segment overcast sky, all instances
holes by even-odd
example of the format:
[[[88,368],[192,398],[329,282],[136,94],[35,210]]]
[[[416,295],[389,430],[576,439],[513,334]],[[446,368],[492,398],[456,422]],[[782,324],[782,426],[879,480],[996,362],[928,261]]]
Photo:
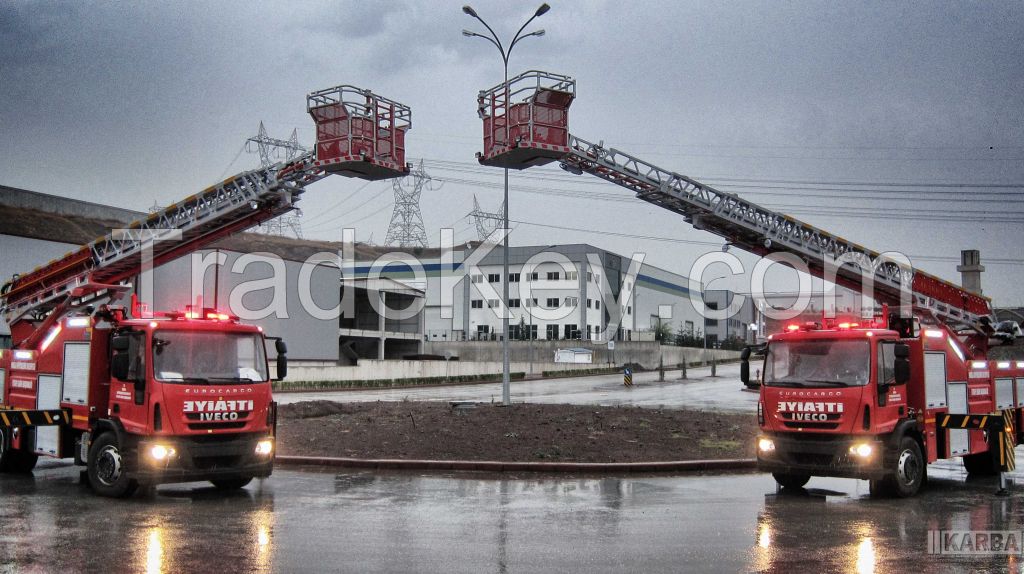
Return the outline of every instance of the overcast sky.
[[[543,69],[575,76],[579,84],[569,123],[572,132],[765,204],[880,251],[901,250],[925,270],[959,281],[955,268],[961,249],[978,248],[987,267],[982,283],[999,306],[1024,302],[1024,2],[562,2],[552,0],[552,10],[532,24],[548,33],[517,45],[510,70]],[[496,210],[501,200],[500,170],[477,166],[481,127],[475,111],[475,93],[501,81],[501,60],[491,44],[461,35],[462,28],[485,31],[454,2],[246,2],[1,2],[0,23],[0,184],[142,210],[181,199],[229,175],[258,165],[258,157],[242,149],[262,119],[274,137],[286,138],[297,127],[300,141],[310,146],[315,136],[304,106],[307,92],[340,84],[357,84],[412,106],[414,125],[406,143],[412,160],[423,158],[440,187],[423,195],[422,209],[431,244],[437,244],[439,228],[452,225],[459,241],[476,238],[469,213],[474,193],[486,209]],[[680,217],[638,200],[624,202],[625,190],[549,166],[512,174],[511,219],[590,232],[518,224],[512,244],[589,243],[621,253],[646,252],[650,262],[684,275],[699,254],[717,248],[665,240],[722,242],[690,227]],[[384,241],[393,199],[390,184],[335,177],[311,186],[302,203],[306,236],[338,240],[344,226],[356,227],[358,240]],[[505,38],[513,34],[538,3],[474,1],[474,8]],[[600,201],[547,193],[554,190],[599,194]],[[1003,184],[1007,187],[959,187],[955,184]]]

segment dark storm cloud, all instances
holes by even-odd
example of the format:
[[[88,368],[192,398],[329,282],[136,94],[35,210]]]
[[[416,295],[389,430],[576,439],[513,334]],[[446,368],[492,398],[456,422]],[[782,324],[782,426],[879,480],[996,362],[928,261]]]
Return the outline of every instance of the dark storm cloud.
[[[1024,181],[1024,6],[1019,2],[654,2],[562,1],[532,25],[548,33],[517,45],[509,71],[539,68],[572,75],[580,81],[570,120],[573,133],[619,147],[672,170],[695,176],[744,176],[832,181]],[[410,156],[470,162],[480,145],[475,93],[500,81],[501,63],[494,48],[480,39],[462,37],[460,29],[485,30],[459,9],[465,1],[246,2],[232,1],[0,3],[0,183],[141,209],[176,200],[255,162],[239,148],[262,119],[274,136],[286,137],[295,126],[307,145],[313,138],[303,96],[309,91],[343,83],[368,87],[413,106],[415,123],[408,142]],[[900,247],[909,252],[956,255],[960,248],[981,247],[984,257],[1020,257],[1000,238],[1020,232],[1012,226],[812,217],[813,222],[876,248]],[[515,218],[607,230],[634,231],[706,240],[674,216],[642,204],[597,204],[577,221],[551,221],[551,213],[579,213],[574,200],[515,193],[510,204]],[[522,228],[514,234],[516,244],[590,241],[617,251],[649,250],[655,262],[680,272],[695,255],[688,249],[613,237]],[[448,184],[422,205],[433,242],[438,228],[462,216],[474,193],[490,208],[498,205],[500,192],[470,185]],[[474,7],[506,40],[540,3],[472,0]],[[327,180],[302,200],[310,214],[327,208],[358,185],[348,180]],[[387,193],[354,214],[340,208],[317,220],[323,231],[367,215],[387,202]],[[896,200],[871,204],[894,211],[927,208],[955,212],[979,207],[964,203],[915,204]],[[1002,277],[1001,292],[1018,298],[1021,268],[991,267]],[[360,239],[383,234],[387,209],[360,224]],[[823,199],[761,196],[757,200],[815,206]],[[1021,211],[1022,207],[987,204],[987,209]],[[954,263],[935,271],[955,277]],[[463,173],[460,177],[484,180],[489,176]]]

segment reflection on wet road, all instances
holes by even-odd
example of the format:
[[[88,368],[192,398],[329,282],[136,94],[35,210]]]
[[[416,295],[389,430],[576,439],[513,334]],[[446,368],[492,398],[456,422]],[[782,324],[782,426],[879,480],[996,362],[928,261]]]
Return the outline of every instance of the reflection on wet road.
[[[358,572],[675,572],[682,571],[845,572],[1019,570],[1018,557],[927,555],[929,530],[1019,530],[1024,522],[1024,474],[1014,477],[1022,485],[1008,497],[994,497],[995,481],[967,482],[956,465],[933,468],[928,490],[908,501],[869,499],[865,481],[813,478],[806,492],[776,494],[772,478],[760,474],[646,477],[557,477],[348,472],[279,469],[272,478],[228,496],[197,483],[161,487],[154,496],[118,501],[96,498],[79,484],[73,467],[49,465],[30,477],[0,476],[0,572]]]

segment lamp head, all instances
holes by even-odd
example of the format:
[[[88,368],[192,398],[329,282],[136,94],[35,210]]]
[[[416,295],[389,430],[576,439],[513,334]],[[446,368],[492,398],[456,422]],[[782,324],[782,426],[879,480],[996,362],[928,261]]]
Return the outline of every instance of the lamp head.
[[[469,5],[465,5],[462,7],[462,11],[466,14],[471,16],[475,18],[478,18],[478,16],[474,9],[470,6]]]
[[[543,3],[537,10],[535,13],[535,17],[538,17],[544,14],[550,10],[550,8],[549,4],[545,3]]]

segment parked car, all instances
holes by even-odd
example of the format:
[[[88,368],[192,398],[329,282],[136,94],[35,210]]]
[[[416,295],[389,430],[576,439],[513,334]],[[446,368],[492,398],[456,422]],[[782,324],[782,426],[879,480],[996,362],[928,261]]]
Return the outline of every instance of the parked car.
[[[1014,343],[1017,338],[1022,336],[1022,330],[1017,321],[1007,320],[998,323],[995,327],[995,332],[991,337],[1001,342],[1005,345],[1010,345]]]

